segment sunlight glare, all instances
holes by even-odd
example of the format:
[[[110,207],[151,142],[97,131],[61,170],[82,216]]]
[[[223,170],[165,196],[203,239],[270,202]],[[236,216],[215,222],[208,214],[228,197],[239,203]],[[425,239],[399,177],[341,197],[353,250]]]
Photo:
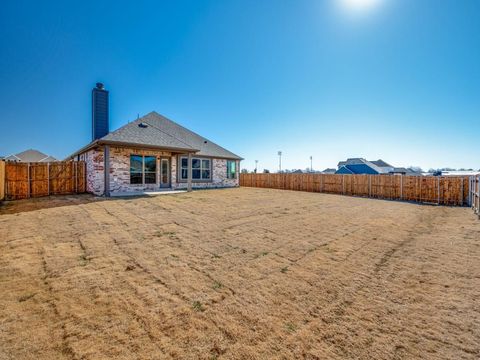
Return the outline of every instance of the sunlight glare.
[[[341,6],[346,9],[348,10],[359,11],[368,10],[376,7],[383,1],[381,0],[338,0]]]

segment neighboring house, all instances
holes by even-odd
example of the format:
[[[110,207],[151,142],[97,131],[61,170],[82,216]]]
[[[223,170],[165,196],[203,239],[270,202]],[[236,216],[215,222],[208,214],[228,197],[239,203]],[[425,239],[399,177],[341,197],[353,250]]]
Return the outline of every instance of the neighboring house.
[[[37,150],[31,149],[24,151],[17,154],[13,154],[4,158],[4,160],[8,161],[17,162],[53,162],[58,161],[57,159],[51,156],[45,154]]]
[[[409,168],[395,167],[384,161],[380,159],[375,161],[369,161],[365,159],[361,158],[350,158],[345,161],[338,162],[338,169],[334,174],[369,174],[373,175],[380,174],[410,175],[408,176],[419,175],[423,175],[415,170]]]
[[[451,171],[441,171],[441,176],[475,176],[480,175],[480,171],[468,170],[453,170]]]
[[[389,174],[399,175],[416,176],[420,176],[423,174],[410,168],[406,168],[400,167],[398,168],[394,168],[391,172],[390,170]]]
[[[241,157],[155,112],[150,113],[112,132],[108,128],[108,93],[99,82],[92,92],[92,142],[69,157],[75,160],[82,160],[86,162],[87,178],[87,191],[99,195],[107,196],[132,192],[153,191],[163,189],[181,189],[233,187],[239,186],[239,173]]]
[[[334,174],[336,173],[336,169],[332,168],[328,168],[324,170],[321,172],[324,174]]]
[[[391,165],[380,159],[375,161],[369,161],[376,166],[382,170],[380,171],[386,172],[390,172],[394,170],[395,168]]]
[[[394,170],[394,167],[387,163],[382,160],[373,161],[369,161],[365,159],[361,158],[350,158],[345,161],[338,162],[338,170],[334,173],[337,174],[388,174],[389,172]]]

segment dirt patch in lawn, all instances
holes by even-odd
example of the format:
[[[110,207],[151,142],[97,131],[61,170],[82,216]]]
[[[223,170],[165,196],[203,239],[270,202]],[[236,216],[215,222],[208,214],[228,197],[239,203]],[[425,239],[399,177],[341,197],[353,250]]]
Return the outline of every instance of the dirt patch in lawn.
[[[430,206],[320,194],[274,190],[241,188],[227,190],[203,191],[165,196],[97,201],[91,197],[71,197],[13,203],[0,207],[0,321],[0,359],[134,359],[172,358],[193,359],[339,359],[348,358],[407,359],[475,359],[480,357],[480,225],[469,209]]]

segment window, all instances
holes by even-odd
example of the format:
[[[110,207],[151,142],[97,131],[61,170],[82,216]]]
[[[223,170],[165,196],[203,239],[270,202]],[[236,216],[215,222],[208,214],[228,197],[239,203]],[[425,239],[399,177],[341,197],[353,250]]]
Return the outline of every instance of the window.
[[[156,182],[156,157],[150,156],[145,156],[144,159],[144,183],[147,184],[155,184]]]
[[[143,182],[143,157],[141,156],[131,155],[130,158],[130,183],[133,184],[142,184]]]
[[[156,157],[150,156],[130,155],[130,184],[156,184]]]
[[[230,179],[235,179],[236,177],[236,162],[234,161],[227,161],[227,178]]]
[[[209,159],[196,158],[192,158],[192,179],[197,181],[206,180],[211,180],[211,160]],[[182,180],[188,180],[188,157],[181,157],[181,164],[180,175]]]

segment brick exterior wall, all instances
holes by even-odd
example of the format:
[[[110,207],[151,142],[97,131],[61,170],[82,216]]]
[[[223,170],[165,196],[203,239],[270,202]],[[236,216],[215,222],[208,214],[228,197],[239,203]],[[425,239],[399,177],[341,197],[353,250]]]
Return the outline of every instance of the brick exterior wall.
[[[96,195],[104,195],[104,157],[103,148],[98,148],[90,150],[85,153],[79,155],[79,160],[82,160],[86,162],[86,177],[87,185],[86,187],[87,191]]]
[[[169,152],[150,150],[144,150],[110,147],[110,192],[114,193],[142,191],[150,190],[151,191],[158,190],[160,185],[159,175],[160,161],[160,157],[171,157],[171,153]],[[156,184],[130,184],[130,155],[156,156],[157,160],[156,167],[157,171],[156,178]]]
[[[235,179],[227,179],[227,160],[223,159],[218,159],[212,158],[212,181],[208,182],[202,182],[192,181],[192,188],[213,188],[234,187],[239,186],[239,160],[236,166],[237,174]],[[172,182],[173,188],[178,189],[186,189],[188,185],[187,182],[179,181],[181,182],[176,182],[176,177],[178,176],[177,169],[177,158],[175,155],[172,162],[172,175],[175,174],[175,182]]]
[[[178,176],[177,169],[177,163],[178,159],[177,155],[165,151],[132,149],[126,148],[110,147],[110,193],[135,192],[149,190],[151,191],[160,190],[160,157],[168,157],[170,160],[171,174],[171,189],[186,189],[188,185],[187,182],[177,181]],[[103,148],[93,149],[79,156],[79,160],[85,160],[87,165],[87,191],[97,195],[104,195],[104,165]],[[130,155],[156,156],[157,160],[157,167],[156,184],[130,184]],[[239,173],[240,161],[236,162],[237,175],[235,179],[227,179],[227,160],[223,159],[211,159],[212,163],[212,180],[208,182],[200,182],[192,181],[192,188],[211,188],[234,187],[239,186]]]

